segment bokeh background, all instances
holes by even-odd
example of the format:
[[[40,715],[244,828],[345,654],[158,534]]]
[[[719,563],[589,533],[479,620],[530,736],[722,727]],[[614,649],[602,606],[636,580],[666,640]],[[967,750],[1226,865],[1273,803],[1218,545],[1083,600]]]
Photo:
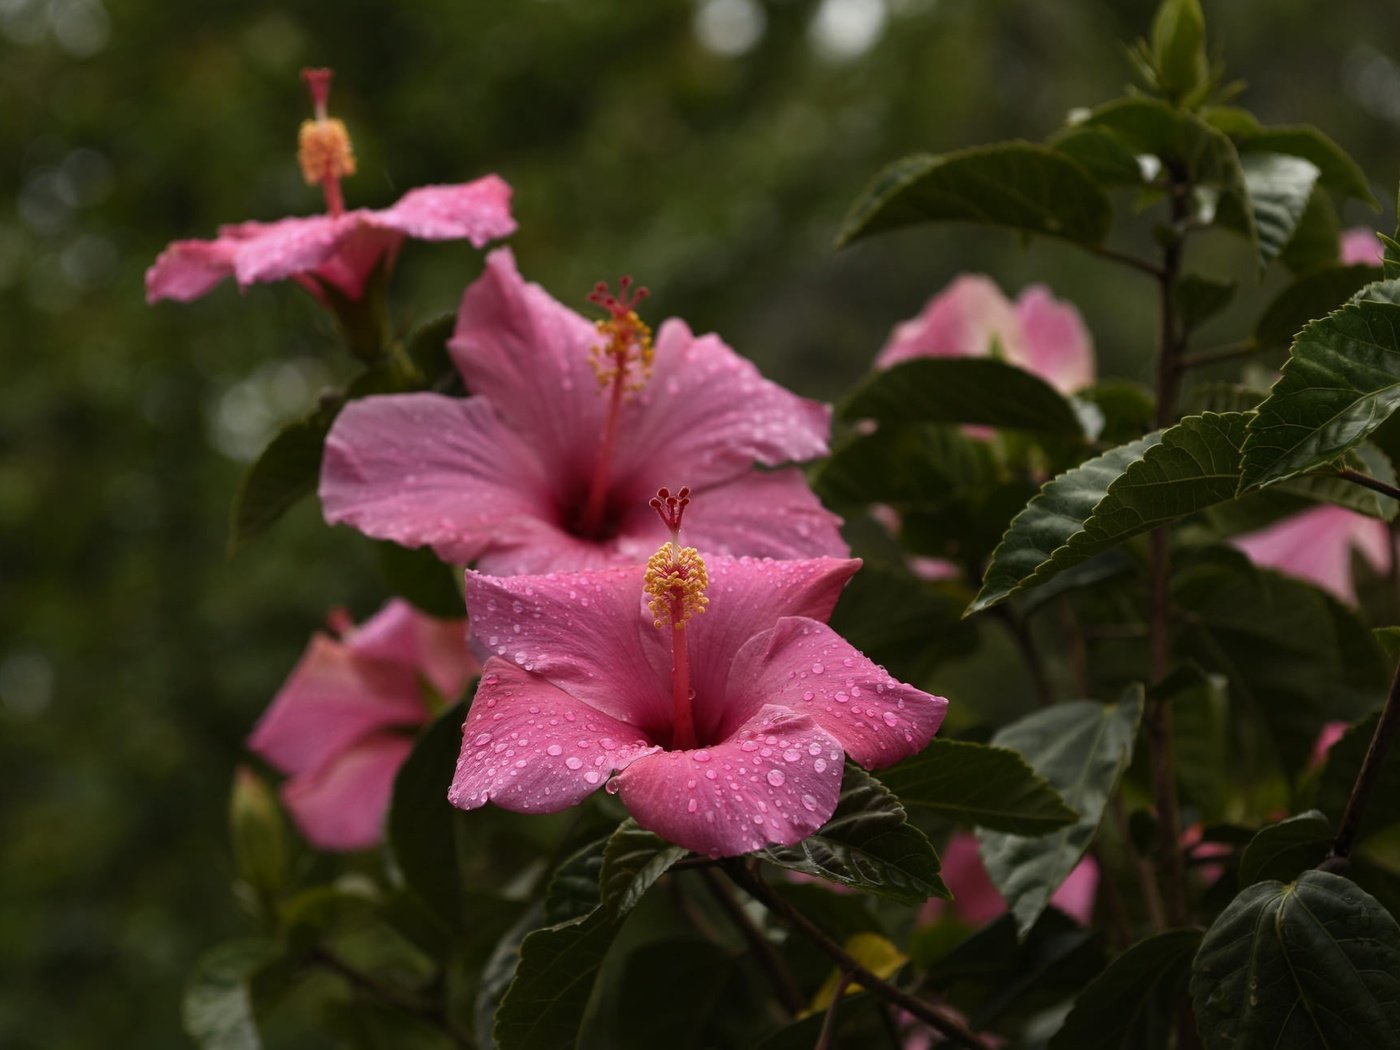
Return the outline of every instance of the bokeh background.
[[[345,187],[351,205],[384,206],[409,187],[498,172],[514,185],[521,271],[580,309],[593,282],[632,272],[654,290],[649,316],[683,315],[698,331],[715,330],[774,377],[807,395],[834,399],[862,373],[889,330],[961,269],[992,272],[1010,292],[1037,278],[1080,305],[1097,339],[1103,373],[1145,379],[1153,315],[1146,281],[1068,249],[971,229],[914,230],[834,252],[831,240],[846,206],[880,165],[903,154],[1053,132],[1071,108],[1112,98],[1129,78],[1120,44],[1147,31],[1153,0],[428,0],[416,3],[114,0],[0,0],[0,1047],[180,1047],[179,987],[200,949],[245,928],[230,893],[224,816],[228,783],[245,735],[331,604],[366,616],[386,594],[367,543],[344,530],[326,530],[310,500],[250,548],[226,558],[227,511],[241,472],[280,423],[298,415],[349,369],[327,320],[295,286],[260,286],[241,297],[230,283],[194,305],[143,303],[142,272],[169,239],[211,235],[218,222],[318,211],[320,195],[301,184],[294,158],[295,128],[309,110],[297,70],[322,63],[338,70],[331,106],[353,133],[361,173]],[[1357,157],[1387,201],[1400,174],[1400,7],[1362,0],[1206,0],[1211,35],[1262,120],[1317,123]],[[451,309],[481,262],[465,244],[405,246],[395,282],[394,318],[403,328]],[[1217,323],[1223,342],[1268,294],[1267,284]],[[1392,212],[1343,216],[1390,230]]]

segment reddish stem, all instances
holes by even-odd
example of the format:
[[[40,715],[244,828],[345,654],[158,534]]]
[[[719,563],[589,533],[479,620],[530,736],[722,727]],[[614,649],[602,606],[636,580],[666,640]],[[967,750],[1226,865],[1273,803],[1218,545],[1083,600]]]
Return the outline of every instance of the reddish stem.
[[[692,705],[687,640],[684,624],[672,623],[672,636],[673,735],[671,745],[673,750],[692,750],[697,743]],[[676,607],[673,612],[673,618],[679,618],[684,612]]]
[[[602,523],[610,474],[611,460],[615,449],[618,424],[625,393],[626,371],[620,367],[614,378],[607,417],[584,511],[580,524],[581,531],[586,536],[596,535]]]
[[[321,184],[328,213],[333,217],[337,217],[343,214],[345,209],[344,200],[339,178],[332,175],[326,175],[322,180]]]

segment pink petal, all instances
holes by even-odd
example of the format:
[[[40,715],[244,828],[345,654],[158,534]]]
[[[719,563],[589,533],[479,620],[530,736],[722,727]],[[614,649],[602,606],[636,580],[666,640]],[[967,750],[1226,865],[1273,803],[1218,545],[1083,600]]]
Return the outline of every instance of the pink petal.
[[[1084,856],[1052,896],[1049,903],[1068,915],[1081,925],[1088,926],[1092,921],[1097,890],[1100,879],[1100,871],[1097,863],[1091,856]]]
[[[1375,231],[1364,227],[1356,227],[1343,231],[1340,242],[1340,260],[1345,265],[1363,264],[1377,267],[1382,265],[1384,256],[1383,247]]]
[[[521,280],[511,251],[503,248],[489,253],[484,274],[466,289],[449,349],[471,392],[487,396],[505,421],[546,463],[551,486],[580,490],[560,493],[561,502],[577,503],[592,474],[603,427],[605,403],[590,362],[589,349],[599,341],[594,325],[554,300],[538,285]]]
[[[810,717],[836,739],[848,755],[867,768],[884,767],[920,751],[934,735],[942,721],[948,701],[896,681],[822,622],[796,616],[780,619],[775,627],[748,640],[733,661],[728,680],[729,706],[721,732],[764,704],[781,704]]]
[[[465,619],[446,621],[425,615],[402,599],[392,599],[372,618],[354,630],[348,639],[348,646],[355,653],[372,658],[400,663],[422,674],[439,694],[450,700],[459,696],[466,684],[481,668],[466,643],[467,629]]]
[[[463,729],[463,744],[448,797],[458,808],[475,809],[489,801],[513,811],[554,812],[575,804],[599,787],[615,771],[657,750],[636,728],[596,710],[539,677],[498,658],[488,660]]]
[[[617,776],[621,800],[641,826],[685,848],[713,856],[734,856],[772,844],[793,845],[822,826],[835,810],[842,776],[842,755],[839,745],[807,716],[774,705],[756,712],[733,736],[716,745],[688,751],[659,752],[636,760]]]
[[[657,630],[643,604],[643,566],[544,576],[493,577],[472,570],[467,573],[467,598],[473,640],[487,652],[538,674],[578,700],[610,716],[642,729],[655,739],[670,740],[672,722],[669,633]]]
[[[982,862],[975,836],[964,831],[953,835],[940,853],[941,876],[954,894],[952,903],[932,899],[920,909],[919,922],[933,921],[949,907],[963,921],[974,926],[981,926],[998,918],[1006,911],[1005,901],[992,882]],[[1079,862],[1052,896],[1050,903],[1086,927],[1091,922],[1100,874],[1097,863],[1087,855]]]
[[[1008,350],[1007,360],[1024,368],[1043,379],[1063,394],[1070,394],[1093,383],[1095,376],[1095,360],[1092,340],[1077,309],[1070,303],[1054,299],[1046,287],[1037,284],[1027,287],[1018,298],[1015,309],[1024,337],[1024,356],[1017,358]]]
[[[653,375],[625,405],[619,426],[620,438],[614,472],[616,488],[646,500],[662,485],[698,487],[734,476],[757,462],[770,466],[811,459],[826,454],[830,419],[829,407],[800,397],[763,378],[755,366],[728,347],[716,335],[694,336],[684,322],[672,318],[663,324],[656,339]]]
[[[496,175],[489,175],[465,184],[425,186],[411,189],[391,208],[369,213],[367,221],[372,225],[394,230],[419,240],[442,240],[465,239],[478,249],[490,241],[513,233],[517,227],[510,210],[512,191],[510,186]]]
[[[220,232],[225,235],[240,230],[242,238],[234,258],[235,275],[241,288],[256,282],[283,280],[293,275],[313,270],[328,260],[342,240],[354,232],[360,221],[360,212],[348,212],[340,216],[319,215],[286,218],[270,223],[249,222]]]
[[[416,726],[427,720],[416,673],[410,667],[359,657],[341,644],[323,635],[316,635],[289,677],[255,727],[247,746],[284,773],[302,773],[322,765],[367,733],[389,726]]]
[[[1316,771],[1324,765],[1330,750],[1341,738],[1351,726],[1348,722],[1337,720],[1333,720],[1325,723],[1320,731],[1308,760],[1307,769]]]
[[[377,265],[383,260],[386,267],[391,269],[404,237],[391,230],[379,229],[362,223],[349,228],[338,240],[321,262],[308,272],[289,275],[320,301],[325,302],[324,288],[312,276],[332,286],[348,299],[357,300],[364,294],[366,283]]]
[[[850,551],[839,530],[841,519],[823,507],[798,467],[766,472],[747,470],[725,482],[693,490],[684,520],[683,543],[697,547],[703,557],[718,554],[793,559],[825,557],[846,558]],[[646,508],[655,530],[649,530],[652,541],[648,555],[669,538],[655,513]]]
[[[981,274],[964,274],[955,279],[944,291],[929,300],[918,317],[898,325],[876,358],[875,367],[880,370],[918,357],[985,357],[991,354],[994,340],[1008,359],[1017,360],[1025,357],[1021,326],[1013,308],[994,281]]]
[[[367,848],[380,841],[396,774],[412,749],[413,741],[404,735],[377,733],[364,739],[320,768],[294,776],[282,785],[282,797],[299,828],[310,843],[320,849],[349,851]]]
[[[158,257],[145,275],[147,303],[153,303],[161,299],[188,301],[201,297],[233,272],[234,242],[222,240],[215,241],[187,240],[173,242]]]
[[[486,550],[555,542],[559,531],[548,522],[556,513],[539,461],[496,417],[490,404],[482,398],[456,399],[426,392],[365,398],[348,404],[338,416],[326,441],[319,493],[328,524],[346,523],[373,537],[413,547],[429,545],[446,561],[464,565]]]
[[[1263,529],[1231,538],[1230,542],[1245,553],[1254,564],[1293,575],[1311,582],[1349,604],[1356,602],[1351,572],[1351,547],[1356,545],[1372,565],[1382,569],[1391,543],[1385,523],[1344,508],[1329,505],[1316,507],[1284,519]]]

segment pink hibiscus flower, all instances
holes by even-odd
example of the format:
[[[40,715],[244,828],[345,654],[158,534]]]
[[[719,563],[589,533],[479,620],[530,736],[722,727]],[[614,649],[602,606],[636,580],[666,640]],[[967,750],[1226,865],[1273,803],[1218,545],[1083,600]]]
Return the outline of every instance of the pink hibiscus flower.
[[[1383,262],[1383,247],[1375,231],[1364,227],[1353,227],[1342,232],[1339,246],[1340,260],[1345,265],[1354,265],[1361,264],[1379,267]]]
[[[523,282],[508,249],[490,254],[484,274],[466,290],[449,349],[472,397],[461,399],[430,393],[377,396],[353,402],[341,411],[327,439],[319,491],[326,519],[409,547],[429,545],[446,561],[504,574],[641,563],[666,534],[645,502],[678,466],[691,476],[699,505],[686,524],[694,542],[719,553],[788,557],[847,554],[833,515],[823,509],[797,468],[757,473],[754,461],[771,467],[825,454],[830,410],[773,385],[714,335],[696,337],[681,320],[667,320],[653,341],[624,280],[622,298],[594,292],[610,316],[596,325],[556,302],[538,286]]]
[[[787,561],[714,556],[706,561],[676,538],[661,547],[647,565],[504,579],[468,572],[467,599],[474,640],[491,654],[463,729],[463,746],[448,798],[467,810],[491,802],[514,811],[553,812],[577,803],[606,782],[642,826],[686,848],[718,857],[801,840],[830,819],[838,800],[844,754],[868,768],[887,765],[922,749],[942,721],[947,701],[893,680],[824,623],[859,561],[827,558]],[[672,496],[661,507],[676,537],[684,504]]]
[[[325,850],[364,849],[378,842],[395,775],[412,747],[414,731],[427,721],[430,713],[422,690],[425,680],[444,700],[455,700],[480,667],[466,646],[466,621],[438,621],[396,598],[357,629],[343,612],[331,618],[339,638],[317,634],[247,741],[250,749],[289,777],[280,788],[285,805],[310,843]]]
[[[949,911],[972,926],[981,926],[1001,916],[1007,910],[1005,900],[992,882],[981,860],[975,835],[961,831],[952,836],[940,854],[941,876],[954,894],[951,902],[931,898],[919,911],[920,922],[930,922]],[[1086,855],[1074,868],[1050,899],[1051,903],[1083,926],[1091,923],[1100,874],[1097,863]]]
[[[1229,542],[1246,554],[1255,565],[1280,571],[1306,580],[1331,593],[1343,602],[1356,605],[1356,597],[1351,568],[1351,552],[1355,547],[1376,571],[1386,570],[1391,549],[1389,529],[1386,523],[1354,511],[1331,505],[1321,505],[1288,517],[1262,529],[1233,537]]]
[[[516,229],[510,210],[511,187],[494,174],[460,185],[420,187],[409,191],[395,205],[383,210],[345,210],[340,180],[356,171],[353,153],[343,122],[328,117],[326,107],[332,74],[330,70],[303,70],[314,104],[315,118],[302,124],[298,158],[307,183],[322,186],[328,214],[222,226],[215,241],[185,240],[170,244],[146,273],[147,302],[169,299],[187,301],[203,296],[226,277],[233,276],[244,291],[251,283],[293,279],[325,305],[327,287],[354,301],[363,295],[368,277],[380,263],[390,268],[405,236],[425,240],[467,239],[477,248]]]
[[[1013,305],[990,278],[980,274],[962,274],[927,303],[918,317],[898,324],[876,358],[875,367],[880,370],[919,357],[987,357],[995,351],[1009,363],[1030,371],[1066,395],[1093,383],[1096,364],[1092,340],[1075,306],[1054,298],[1046,287],[1036,284],[1026,288]]]

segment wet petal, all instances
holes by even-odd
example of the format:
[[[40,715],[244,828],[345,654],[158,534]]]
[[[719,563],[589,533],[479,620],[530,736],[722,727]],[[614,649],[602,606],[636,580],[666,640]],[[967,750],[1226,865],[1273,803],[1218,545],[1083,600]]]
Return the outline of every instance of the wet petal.
[[[467,239],[474,247],[480,248],[490,241],[513,233],[517,227],[510,210],[512,192],[510,186],[498,176],[489,175],[465,184],[425,186],[411,189],[392,207],[368,214],[366,221],[372,225],[394,230],[411,237],[423,240]]]
[[[376,615],[354,630],[346,641],[350,650],[363,656],[400,663],[421,673],[439,694],[450,700],[458,698],[469,679],[479,673],[480,667],[467,645],[467,627],[465,619],[441,620],[423,614],[406,601],[396,598],[388,602]]]
[[[241,287],[257,282],[282,280],[296,274],[313,270],[327,261],[343,239],[353,233],[360,221],[358,212],[348,212],[340,216],[319,215],[287,218],[270,223],[245,223],[238,227],[245,234],[234,258],[235,275]]]
[[[635,761],[617,777],[621,800],[641,826],[685,848],[713,856],[734,856],[773,844],[794,844],[820,828],[835,810],[842,776],[842,751],[834,739],[807,717],[781,707],[769,706],[756,713],[733,736],[713,746],[686,751],[659,752]]]
[[[797,396],[763,377],[752,363],[737,354],[714,335],[695,337],[683,321],[672,319],[663,323],[656,340],[654,369],[651,378],[623,407],[615,475],[618,490],[648,498],[661,485],[677,486],[676,471],[680,469],[692,490],[727,478],[757,462],[770,466],[811,459],[826,453],[830,419],[829,407]]]
[[[282,797],[299,828],[312,845],[325,850],[355,850],[368,848],[380,841],[396,773],[412,749],[413,740],[400,734],[378,733],[367,737],[320,768],[291,778],[282,786]]]
[[[364,293],[366,282],[377,265],[383,260],[386,267],[391,267],[403,240],[403,236],[391,230],[373,228],[362,223],[348,229],[315,268],[304,273],[290,275],[320,301],[325,301],[325,292],[321,282],[328,283],[349,299],[358,300]]]
[[[1017,299],[1015,311],[1024,334],[1024,357],[1018,358],[1008,353],[1008,360],[1039,376],[1063,394],[1070,394],[1093,383],[1095,376],[1095,360],[1092,340],[1077,309],[1070,303],[1055,299],[1044,285],[1028,286]]]
[[[764,704],[781,704],[810,717],[836,739],[849,756],[867,768],[884,767],[920,751],[939,729],[948,701],[899,682],[859,652],[824,623],[811,619],[787,616],[773,628],[751,639],[734,659],[728,679],[728,707],[723,727],[735,725]]]
[[[509,248],[490,252],[483,275],[466,289],[449,349],[471,392],[488,397],[509,427],[522,437],[547,465],[552,485],[583,488],[592,473],[603,428],[605,401],[590,363],[589,350],[598,340],[595,325],[553,299],[540,286],[522,281]],[[572,502],[580,493],[560,493],[565,502]]]
[[[148,304],[163,299],[188,301],[201,297],[226,277],[233,273],[233,259],[237,244],[234,240],[222,238],[214,241],[186,240],[173,242],[158,257],[146,274],[146,296]]]
[[[448,797],[453,804],[464,809],[474,809],[489,801],[513,811],[554,812],[574,804],[601,786],[612,773],[656,749],[636,728],[596,711],[543,679],[497,657],[488,661],[463,728],[463,743]]]
[[[840,518],[823,507],[798,467],[769,472],[746,471],[725,482],[693,490],[691,506],[686,510],[683,541],[695,547],[705,556],[720,554],[789,559],[828,557],[847,558],[850,550],[839,532]],[[650,512],[657,529],[654,547],[668,538],[654,512]]]
[[[643,604],[643,566],[635,566],[556,575],[499,577],[468,571],[466,594],[474,643],[489,653],[534,672],[584,703],[663,739],[670,737],[671,702],[669,633],[656,630]]]
[[[369,397],[347,404],[338,417],[326,441],[319,492],[327,522],[349,524],[370,536],[412,547],[429,545],[448,562],[464,565],[487,550],[554,542],[558,531],[551,523],[555,510],[537,458],[496,417],[490,404],[480,398],[457,399],[429,393]]]
[[[427,720],[417,675],[412,668],[399,664],[362,657],[327,636],[317,635],[254,729],[248,741],[248,748],[285,773],[301,773],[318,767],[368,733],[391,725],[412,726]]]
[[[875,368],[882,369],[920,357],[984,357],[990,355],[995,340],[1004,356],[1012,360],[1023,360],[1025,353],[1021,325],[1011,304],[994,281],[982,274],[965,274],[952,281],[945,290],[928,301],[919,316],[896,326],[889,339],[876,357]]]

